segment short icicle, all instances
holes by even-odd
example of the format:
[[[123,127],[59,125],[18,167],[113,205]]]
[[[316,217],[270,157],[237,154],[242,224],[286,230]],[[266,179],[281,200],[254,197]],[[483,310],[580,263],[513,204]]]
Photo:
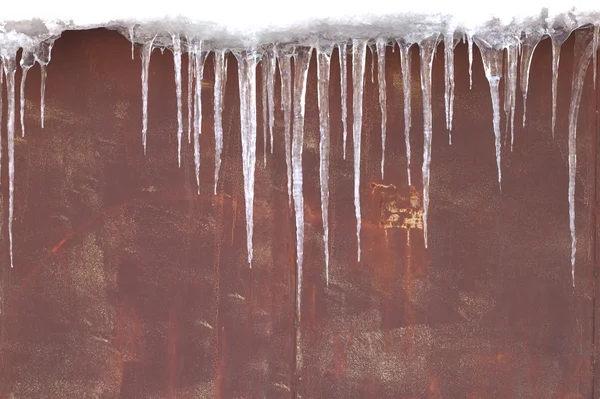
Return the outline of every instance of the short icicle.
[[[378,74],[379,98],[381,113],[381,142],[382,146],[381,165],[381,178],[384,179],[385,165],[386,136],[387,120],[387,110],[386,87],[385,69],[386,61],[386,54],[387,40],[379,37],[376,42],[377,50]]]
[[[177,132],[178,148],[178,166],[181,167],[181,150],[183,130],[182,107],[182,88],[181,65],[182,52],[181,47],[181,40],[179,34],[172,34],[174,65],[174,70],[176,89],[177,115],[178,128]]]
[[[466,36],[468,46],[468,50],[469,70],[469,88],[472,89],[472,80],[473,82],[472,75],[473,54],[473,37],[471,33],[467,31]]]
[[[364,81],[367,41],[355,39],[352,41],[353,49],[352,56],[353,70],[353,136],[354,158],[354,200],[356,221],[357,251],[357,261],[360,262],[361,256],[361,214],[360,191],[360,170],[361,148],[362,126],[363,107]]]
[[[7,92],[7,99],[8,103],[7,108],[8,113],[7,122],[8,163],[9,193],[9,209],[8,224],[9,244],[10,268],[14,267],[13,256],[13,231],[14,205],[14,188],[15,158],[14,149],[15,105],[15,84],[16,62],[15,55],[6,56],[2,54],[4,72],[6,76]]]
[[[501,141],[500,118],[500,98],[499,85],[502,77],[503,57],[503,48],[497,48],[493,45],[482,39],[476,39],[481,55],[486,77],[489,83],[491,97],[493,110],[493,125],[495,140],[496,161],[498,174],[498,184],[501,191]]]
[[[215,143],[215,160],[214,183],[214,193],[216,196],[221,164],[221,158],[223,147],[223,134],[222,115],[227,71],[226,54],[225,50],[216,50],[214,53],[215,82],[213,96],[214,94],[214,121]]]
[[[320,127],[320,180],[321,202],[324,248],[326,285],[329,285],[329,226],[328,219],[329,197],[329,154],[330,148],[329,105],[329,93],[330,63],[332,48],[328,43],[317,47],[318,98]]]
[[[411,65],[410,50],[412,43],[406,43],[402,41],[397,41],[400,51],[401,70],[402,74],[403,82],[404,119],[404,134],[406,151],[407,165],[407,171],[408,185],[411,186],[411,173],[410,169],[411,161],[411,146],[410,139],[411,117]]]
[[[129,28],[129,39],[131,43],[131,59],[134,60],[134,56],[135,38],[135,25],[131,25]]]
[[[148,94],[149,68],[151,55],[153,48],[154,37],[152,40],[143,43],[141,47],[140,52],[142,67],[141,75],[142,89],[142,142],[145,156],[146,152],[147,137],[148,121]]]
[[[285,150],[287,178],[287,184],[289,205],[291,209],[292,203],[292,166],[291,143],[291,123],[292,101],[292,81],[291,60],[292,52],[284,54],[282,53],[279,54],[279,65],[281,80],[281,100],[284,116]]]
[[[577,160],[577,143],[576,141],[578,116],[583,87],[587,70],[593,50],[593,41],[590,37],[591,35],[589,31],[575,31],[574,72],[572,78],[572,85],[571,102],[569,112],[568,158],[569,179],[568,196],[570,225],[571,243],[571,271],[573,288],[575,285],[575,269],[576,247],[575,214],[575,191]]]
[[[600,35],[600,25],[594,25],[593,44],[593,82],[595,87],[596,82],[597,66],[597,55],[599,43]]]
[[[531,63],[534,52],[542,37],[542,33],[537,31],[527,33],[521,44],[521,49],[520,80],[520,84],[523,100],[523,113],[522,126],[525,127],[526,123],[526,110],[529,79],[529,75]]]
[[[202,129],[202,95],[201,91],[205,61],[207,56],[207,52],[203,50],[202,41],[198,41],[194,46],[195,61],[194,62],[196,80],[195,78],[194,109],[194,131],[193,136],[194,158],[195,172],[198,194],[200,194],[200,136]]]
[[[348,84],[347,79],[347,55],[347,42],[342,42],[338,44],[339,55],[340,73],[341,97],[341,107],[343,134],[343,159],[346,160],[346,156],[347,128],[347,88]]]
[[[21,57],[20,64],[22,71],[21,81],[20,88],[20,118],[22,138],[25,136],[25,127],[24,118],[26,106],[25,91],[26,80],[29,69],[33,66],[35,62],[35,58],[34,53],[31,49],[24,49]]]
[[[552,120],[551,124],[552,136],[554,139],[556,120],[556,109],[558,86],[558,77],[560,61],[560,55],[562,44],[566,41],[570,34],[570,31],[555,30],[551,30],[550,35],[552,47]]]
[[[1,127],[3,119],[3,99],[2,92],[4,72],[3,66],[2,57],[0,57],[0,133],[1,131]],[[1,175],[2,167],[2,141],[0,136],[0,173]],[[1,184],[1,178],[0,180],[0,186]]]
[[[454,101],[454,55],[454,28],[450,28],[445,34],[444,41],[444,56],[445,78],[445,102],[446,124],[446,128],[448,132],[448,136],[449,144],[452,145],[452,125]]]
[[[428,248],[428,224],[429,190],[431,157],[432,135],[431,76],[431,71],[435,52],[439,36],[435,34],[419,43],[420,53],[420,60],[422,97],[423,107],[424,135],[423,162],[422,168],[423,190],[423,222],[424,240],[425,248]]]
[[[514,138],[514,124],[516,101],[517,73],[519,46],[518,41],[514,42],[506,47],[506,67],[504,105],[504,109],[506,120],[506,126],[507,134],[510,130],[510,149],[513,150]]]
[[[54,43],[54,39],[50,39],[40,43],[36,52],[35,53],[35,60],[39,63],[41,71],[41,79],[40,92],[41,96],[40,103],[40,109],[41,127],[44,128],[45,104],[45,97],[47,74],[47,66],[51,60],[51,54]]]
[[[292,154],[293,184],[293,193],[296,227],[297,295],[296,301],[297,307],[297,318],[300,319],[301,309],[301,301],[303,266],[304,234],[304,208],[302,155],[303,151],[304,121],[307,77],[312,53],[312,48],[307,48],[303,47],[296,50],[294,57],[294,88],[293,93],[294,99],[293,103],[294,111]]]
[[[273,46],[268,49],[267,55],[268,62],[267,73],[267,84],[268,106],[268,118],[269,124],[270,144],[270,148],[271,154],[273,154],[274,148],[274,136],[273,131],[275,120],[274,116],[275,104],[275,81],[277,61],[276,48]]]
[[[256,98],[256,69],[258,58],[257,51],[246,51],[236,54],[238,65],[238,79],[240,98],[240,111],[243,173],[244,179],[244,192],[246,212],[246,222],[247,244],[248,259],[249,267],[252,268],[253,250],[253,217],[254,189],[256,158],[257,125]]]

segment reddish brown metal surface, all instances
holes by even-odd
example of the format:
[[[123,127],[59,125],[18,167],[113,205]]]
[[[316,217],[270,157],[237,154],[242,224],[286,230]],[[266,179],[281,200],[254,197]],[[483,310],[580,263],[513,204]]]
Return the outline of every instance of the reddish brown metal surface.
[[[225,144],[219,195],[212,195],[214,156],[212,104],[213,61],[207,59],[203,97],[201,195],[196,194],[192,146],[184,144],[181,169],[177,167],[176,110],[172,56],[154,52],[150,68],[148,155],[142,155],[140,60],[130,61],[130,43],[114,31],[67,32],[57,41],[49,69],[45,130],[39,128],[39,69],[31,70],[27,84],[26,137],[17,141],[15,209],[15,269],[8,267],[6,166],[2,170],[2,285],[0,398],[250,398],[275,397],[330,398],[587,398],[598,394],[595,338],[598,334],[596,296],[597,96],[589,69],[580,109],[576,198],[578,246],[575,289],[571,284],[566,160],[573,45],[571,38],[562,48],[556,139],[551,138],[551,51],[548,39],[538,46],[532,63],[526,128],[521,127],[522,100],[518,95],[514,152],[503,147],[503,192],[498,191],[489,91],[477,50],[475,54],[473,90],[469,90],[467,48],[459,44],[456,54],[456,103],[452,146],[444,128],[443,52],[438,50],[433,73],[434,131],[428,249],[418,228],[410,230],[410,246],[401,223],[387,222],[401,208],[411,209],[405,171],[401,79],[398,51],[388,51],[388,137],[385,181],[380,181],[380,119],[376,75],[371,83],[370,53],[367,58],[361,187],[363,211],[362,260],[356,263],[351,137],[346,161],[342,159],[338,54],[331,59],[331,274],[329,287],[325,285],[318,165],[318,120],[315,58],[309,73],[304,152],[306,236],[301,322],[295,325],[295,228],[287,197],[282,112],[277,108],[274,153],[262,167],[262,127],[259,123],[253,269],[247,265],[236,62],[230,57],[224,116]],[[413,52],[412,176],[419,193],[423,138],[418,54]]]

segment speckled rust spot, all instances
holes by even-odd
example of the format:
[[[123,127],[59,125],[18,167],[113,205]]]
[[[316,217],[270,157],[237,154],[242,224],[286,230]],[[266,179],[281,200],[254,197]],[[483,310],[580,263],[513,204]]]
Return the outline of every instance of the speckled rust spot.
[[[409,187],[410,193],[408,197],[403,196],[397,192],[395,185],[388,185],[373,183],[371,185],[373,191],[378,190],[381,192],[380,206],[380,215],[379,226],[386,229],[393,228],[400,228],[408,230],[415,229],[423,229],[423,211],[420,194],[414,186]]]

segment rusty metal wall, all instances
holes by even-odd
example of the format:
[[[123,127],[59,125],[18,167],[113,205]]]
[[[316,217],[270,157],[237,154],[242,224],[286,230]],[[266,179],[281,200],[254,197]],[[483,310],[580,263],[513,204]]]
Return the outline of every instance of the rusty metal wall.
[[[212,195],[214,152],[212,104],[213,58],[207,59],[203,97],[201,195],[196,195],[192,147],[184,145],[182,168],[177,168],[176,107],[171,54],[154,52],[150,68],[148,154],[142,155],[140,59],[131,60],[129,41],[112,31],[65,32],[55,45],[49,72],[45,130],[39,127],[39,69],[31,69],[27,84],[26,137],[17,139],[14,244],[15,268],[8,267],[6,166],[2,168],[2,249],[0,392],[1,398],[521,398],[589,398],[600,373],[595,363],[596,291],[597,95],[589,68],[579,117],[576,201],[578,245],[575,289],[570,278],[570,242],[567,196],[567,132],[574,41],[564,44],[560,69],[556,139],[551,138],[551,46],[547,39],[536,50],[532,63],[526,128],[521,127],[522,100],[518,95],[514,152],[503,147],[503,188],[498,191],[489,90],[477,50],[473,70],[473,90],[469,90],[467,50],[461,43],[456,50],[456,103],[452,146],[448,144],[444,115],[443,51],[437,51],[433,73],[434,129],[428,250],[424,248],[421,230],[407,231],[388,221],[394,207],[408,207],[411,192],[406,183],[399,53],[388,49],[388,130],[386,180],[380,181],[380,118],[376,76],[372,79],[367,55],[361,190],[363,209],[362,261],[357,264],[351,150],[343,161],[338,57],[334,52],[331,75],[331,283],[325,284],[318,172],[318,121],[315,58],[309,71],[304,150],[306,237],[301,322],[295,325],[295,225],[287,200],[282,114],[277,108],[274,153],[263,168],[260,137],[256,178],[254,261],[251,271],[247,264],[236,62],[230,56],[224,116],[225,138],[221,181],[217,195]],[[419,193],[423,141],[418,55],[413,51],[412,174]]]

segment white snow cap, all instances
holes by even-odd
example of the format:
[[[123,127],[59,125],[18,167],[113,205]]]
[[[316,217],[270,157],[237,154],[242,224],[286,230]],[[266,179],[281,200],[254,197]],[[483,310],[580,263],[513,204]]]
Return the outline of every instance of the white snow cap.
[[[469,31],[475,34],[491,30],[515,31],[538,27],[551,26],[556,23],[580,26],[600,19],[600,5],[589,0],[567,2],[555,0],[507,0],[495,7],[487,3],[472,4],[468,2],[432,1],[353,0],[342,2],[335,1],[307,0],[284,7],[276,0],[245,1],[239,0],[209,2],[181,0],[155,4],[135,1],[107,0],[83,4],[72,0],[47,1],[43,0],[32,0],[25,5],[9,3],[3,6],[0,18],[0,31],[23,33],[34,36],[55,35],[66,29],[85,29],[98,27],[123,28],[138,24],[141,32],[177,32],[211,41],[218,45],[249,46],[270,42],[295,41],[317,36],[333,39],[386,36],[391,38],[413,36],[416,41],[429,33],[444,31],[449,27],[455,27],[460,31]]]

